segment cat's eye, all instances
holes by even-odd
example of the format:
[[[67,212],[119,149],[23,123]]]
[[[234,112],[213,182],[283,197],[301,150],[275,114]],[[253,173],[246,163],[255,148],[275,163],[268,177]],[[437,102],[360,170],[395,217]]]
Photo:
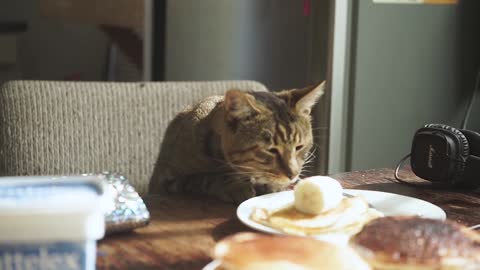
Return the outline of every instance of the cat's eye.
[[[303,149],[304,147],[304,145],[297,145],[295,148],[295,149],[297,152]]]
[[[280,153],[279,152],[277,148],[270,148],[266,150],[271,153],[276,155]]]

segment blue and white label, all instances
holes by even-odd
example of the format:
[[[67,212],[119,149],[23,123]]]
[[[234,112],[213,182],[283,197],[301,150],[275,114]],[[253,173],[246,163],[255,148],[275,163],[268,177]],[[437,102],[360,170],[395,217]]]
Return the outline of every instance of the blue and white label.
[[[0,244],[0,270],[53,270],[57,269],[70,270],[81,270],[86,269],[86,263],[87,259],[86,250],[86,246],[84,242],[80,243],[59,243],[25,244]]]

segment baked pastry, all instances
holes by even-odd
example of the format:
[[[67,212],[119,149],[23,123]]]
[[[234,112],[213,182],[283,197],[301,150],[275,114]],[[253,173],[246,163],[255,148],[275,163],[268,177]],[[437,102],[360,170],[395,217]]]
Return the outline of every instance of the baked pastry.
[[[370,268],[366,262],[347,245],[341,246],[317,240],[311,238],[291,236],[267,235],[255,233],[239,233],[222,240],[215,246],[213,254],[214,258],[221,261],[220,269],[225,270],[312,270],[320,269],[325,270],[369,270]]]
[[[351,245],[374,269],[379,270],[393,269],[400,270],[447,270],[469,270],[480,269],[480,234],[452,221],[442,221],[411,216],[413,217],[385,217],[376,219],[366,225],[361,232],[351,239]]]

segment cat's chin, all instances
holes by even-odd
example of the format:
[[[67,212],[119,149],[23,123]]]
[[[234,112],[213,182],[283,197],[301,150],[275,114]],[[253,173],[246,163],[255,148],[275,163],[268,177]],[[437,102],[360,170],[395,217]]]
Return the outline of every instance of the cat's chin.
[[[289,185],[280,185],[282,186],[278,186],[272,187],[272,192],[277,192],[284,191],[289,189]]]
[[[273,187],[267,184],[254,184],[254,188],[257,196],[271,193],[283,191],[287,189],[289,187],[281,187],[277,186]]]
[[[276,181],[272,179],[261,179],[261,181],[252,181],[257,195],[265,194],[270,193],[283,191],[288,190],[291,184],[291,181],[287,181],[279,183]]]

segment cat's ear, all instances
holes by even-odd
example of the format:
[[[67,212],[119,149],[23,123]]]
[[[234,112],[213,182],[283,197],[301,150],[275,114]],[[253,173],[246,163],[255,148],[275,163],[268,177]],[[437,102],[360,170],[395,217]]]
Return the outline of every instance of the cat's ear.
[[[255,104],[255,98],[251,95],[245,92],[236,89],[232,89],[227,91],[225,95],[224,102],[224,107],[226,115],[228,120],[240,120],[248,117],[256,113],[260,113],[262,111]]]
[[[325,86],[326,82],[324,81],[318,84],[299,89],[288,90],[280,92],[277,95],[283,99],[290,107],[294,108],[297,113],[306,114],[310,114],[312,108],[315,104],[325,92]]]

